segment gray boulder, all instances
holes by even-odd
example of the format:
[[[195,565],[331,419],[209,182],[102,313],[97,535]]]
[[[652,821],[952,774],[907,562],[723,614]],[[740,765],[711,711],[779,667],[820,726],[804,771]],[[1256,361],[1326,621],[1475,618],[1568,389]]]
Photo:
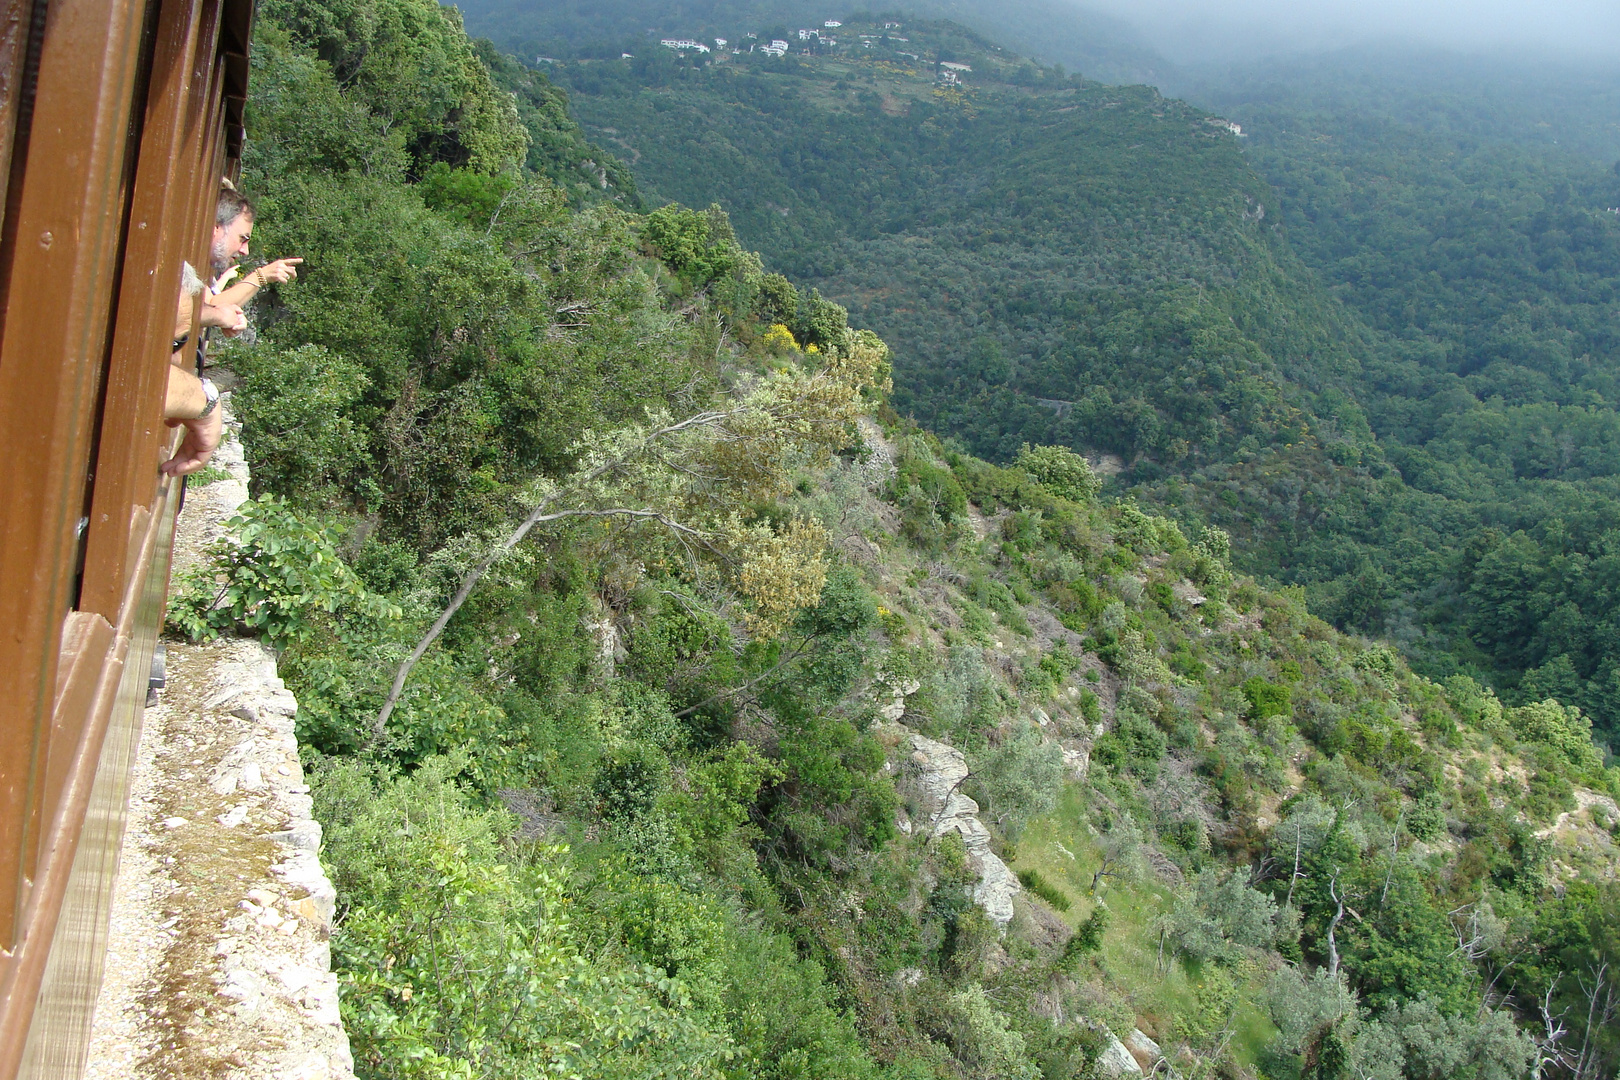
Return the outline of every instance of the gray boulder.
[[[1108,1043],[1098,1058],[1097,1071],[1100,1076],[1116,1078],[1115,1079],[1143,1077],[1143,1071],[1136,1058],[1126,1046],[1110,1032],[1108,1036]]]
[[[960,789],[969,772],[964,755],[954,747],[914,734],[910,738],[911,755],[909,760],[919,796],[920,808],[929,818],[930,835],[936,839],[954,831],[961,836],[969,862],[980,878],[973,890],[973,899],[998,926],[1005,927],[1013,918],[1013,898],[1022,888],[1016,876],[991,849],[989,831],[978,817],[979,806]]]

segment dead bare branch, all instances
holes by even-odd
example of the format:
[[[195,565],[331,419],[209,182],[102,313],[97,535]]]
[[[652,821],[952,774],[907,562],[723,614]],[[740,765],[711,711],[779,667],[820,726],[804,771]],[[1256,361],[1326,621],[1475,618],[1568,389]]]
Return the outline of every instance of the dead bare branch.
[[[1340,960],[1336,942],[1336,930],[1345,913],[1345,901],[1337,892],[1337,880],[1341,871],[1336,867],[1331,875],[1329,886],[1330,896],[1336,904],[1336,912],[1328,927],[1327,936],[1327,943],[1329,955],[1328,977],[1337,980]]]

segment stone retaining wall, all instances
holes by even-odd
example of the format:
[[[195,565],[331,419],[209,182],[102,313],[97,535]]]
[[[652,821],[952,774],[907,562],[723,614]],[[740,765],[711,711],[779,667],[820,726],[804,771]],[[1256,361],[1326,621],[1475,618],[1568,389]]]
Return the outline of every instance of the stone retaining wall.
[[[114,906],[106,976],[97,1008],[87,1075],[95,1080],[120,1080],[135,1075],[168,1078],[215,1076],[260,1080],[352,1080],[353,1064],[340,1017],[328,946],[336,895],[319,862],[321,827],[313,818],[294,733],[295,699],[277,676],[274,655],[256,640],[235,639],[198,646],[167,643],[167,687],[146,713]],[[247,496],[247,472],[236,427],[227,410],[228,438],[214,462],[230,476],[189,491],[176,537],[176,585]]]

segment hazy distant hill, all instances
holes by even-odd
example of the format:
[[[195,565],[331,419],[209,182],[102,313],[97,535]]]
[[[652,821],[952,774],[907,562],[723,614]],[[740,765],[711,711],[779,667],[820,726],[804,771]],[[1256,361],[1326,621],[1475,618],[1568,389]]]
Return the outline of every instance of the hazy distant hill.
[[[1106,83],[1162,85],[1175,77],[1175,66],[1158,53],[1132,26],[1117,18],[1056,0],[930,0],[924,3],[903,5],[923,16],[953,20],[982,33],[1009,48],[1048,64],[1061,64],[1069,70]]]
[[[1281,57],[1245,64],[1172,70],[1165,89],[1207,106],[1251,117],[1309,116],[1384,121],[1442,140],[1483,140],[1581,157],[1608,167],[1620,159],[1620,65],[1542,56],[1475,55],[1394,45],[1365,46],[1324,54]]]
[[[1119,483],[1212,517],[1237,534],[1247,566],[1288,577],[1331,501],[1370,487],[1384,466],[1355,394],[1362,366],[1360,329],[1288,248],[1275,199],[1244,158],[1243,141],[1212,115],[1142,87],[1122,88],[1060,76],[952,23],[909,23],[855,55],[752,56],[699,66],[659,47],[630,59],[548,64],[592,138],[630,163],[647,201],[724,206],[743,241],[802,284],[818,287],[895,346],[895,407],[980,454],[1007,461],[1024,442],[1061,444],[1118,457]],[[972,68],[955,87],[941,85],[935,57]],[[1196,492],[1179,481],[1236,466],[1243,475],[1209,477]],[[871,26],[845,25],[837,34],[856,43]]]
[[[922,0],[893,6],[788,0],[611,0],[602,3],[550,0],[463,0],[455,5],[463,11],[469,31],[523,54],[572,56],[584,51],[629,47],[652,34],[689,35],[707,40],[716,36],[735,38],[750,29],[820,27],[825,20],[854,21],[866,7],[890,20],[920,18],[953,20],[1026,55],[1111,83],[1159,83],[1172,68],[1124,21],[1055,0]]]
[[[1620,494],[1620,334],[1613,319],[1620,283],[1620,70],[1386,49],[1264,64],[1202,75],[1192,93],[1242,122],[1250,133],[1248,157],[1275,189],[1293,248],[1368,327],[1369,359],[1357,396],[1405,486],[1381,485],[1369,501],[1339,501],[1334,527],[1294,554],[1294,573],[1313,587],[1315,609],[1342,621],[1397,632],[1440,671],[1460,661],[1498,672],[1526,697],[1552,693],[1579,704],[1612,730],[1620,725],[1620,659],[1615,592],[1606,583]]]

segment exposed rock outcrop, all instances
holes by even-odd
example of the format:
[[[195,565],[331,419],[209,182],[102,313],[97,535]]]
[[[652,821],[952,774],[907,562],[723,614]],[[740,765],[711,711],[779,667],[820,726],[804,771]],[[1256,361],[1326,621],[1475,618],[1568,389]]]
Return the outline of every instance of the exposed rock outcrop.
[[[964,755],[955,748],[914,733],[910,738],[910,763],[922,811],[929,816],[931,837],[938,838],[954,831],[961,835],[971,865],[980,878],[973,890],[973,899],[998,926],[1005,927],[1013,917],[1013,897],[1022,890],[1017,877],[991,849],[989,830],[978,818],[979,806],[960,789],[969,772]]]
[[[1150,1072],[1160,1062],[1164,1060],[1164,1056],[1158,1043],[1148,1036],[1138,1028],[1132,1030],[1123,1041],[1125,1046],[1136,1059],[1144,1073]]]
[[[890,700],[879,706],[878,714],[891,723],[899,722],[906,711],[906,698],[911,695],[917,693],[920,688],[920,682],[914,679],[888,681],[880,684],[890,694]]]
[[[1120,1080],[1144,1076],[1143,1070],[1136,1057],[1125,1044],[1110,1032],[1107,1037],[1108,1041],[1097,1061],[1097,1071],[1099,1076]]]

